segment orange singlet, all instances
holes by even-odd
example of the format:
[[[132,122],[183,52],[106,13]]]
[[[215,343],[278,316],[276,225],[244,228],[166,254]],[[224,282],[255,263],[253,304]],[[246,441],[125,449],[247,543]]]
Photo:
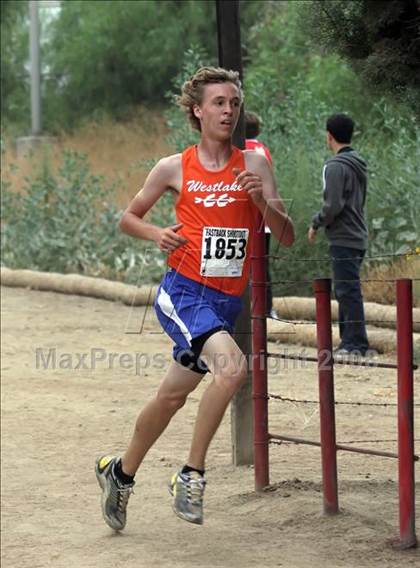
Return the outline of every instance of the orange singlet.
[[[177,222],[184,225],[178,234],[188,239],[188,243],[171,253],[168,258],[168,265],[184,276],[212,288],[231,295],[240,296],[248,283],[250,263],[250,241],[255,223],[257,209],[249,195],[236,181],[236,176],[232,173],[233,168],[245,169],[244,152],[233,146],[230,159],[222,170],[214,171],[206,170],[198,160],[197,146],[191,146],[182,153],[182,187],[176,206]]]

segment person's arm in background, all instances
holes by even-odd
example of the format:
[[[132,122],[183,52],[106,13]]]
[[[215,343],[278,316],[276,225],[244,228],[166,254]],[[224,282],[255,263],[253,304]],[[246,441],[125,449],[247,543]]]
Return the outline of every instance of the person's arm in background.
[[[342,164],[333,162],[324,166],[323,175],[324,184],[323,203],[321,210],[312,218],[312,222],[308,232],[308,240],[313,243],[316,236],[316,232],[321,226],[325,227],[330,225],[343,209],[345,204],[344,192],[345,188],[345,169]]]

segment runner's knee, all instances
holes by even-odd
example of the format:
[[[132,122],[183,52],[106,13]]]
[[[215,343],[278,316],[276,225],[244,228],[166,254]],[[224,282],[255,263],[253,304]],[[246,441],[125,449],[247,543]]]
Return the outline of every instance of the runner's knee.
[[[157,399],[160,405],[164,407],[166,410],[175,412],[184,406],[185,402],[186,402],[187,396],[185,393],[173,392],[158,391],[157,395]]]
[[[223,368],[218,369],[216,374],[215,379],[219,386],[220,386],[235,393],[246,381],[248,373],[245,357],[242,357],[240,361],[227,363]]]

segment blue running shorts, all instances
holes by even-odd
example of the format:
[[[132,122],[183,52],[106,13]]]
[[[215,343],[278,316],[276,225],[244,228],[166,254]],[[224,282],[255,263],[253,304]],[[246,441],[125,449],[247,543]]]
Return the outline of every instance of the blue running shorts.
[[[242,302],[240,297],[233,296],[205,286],[170,269],[164,277],[158,289],[154,305],[159,322],[166,333],[175,343],[173,354],[175,361],[196,372],[204,374],[209,370],[199,356],[206,340],[217,331],[224,330],[232,334],[235,321],[241,310]]]

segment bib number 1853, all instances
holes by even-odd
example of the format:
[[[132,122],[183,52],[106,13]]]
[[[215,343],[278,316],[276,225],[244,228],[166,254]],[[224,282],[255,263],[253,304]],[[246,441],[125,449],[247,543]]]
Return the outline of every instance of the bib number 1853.
[[[236,277],[241,276],[246,253],[249,231],[248,229],[219,227],[204,227],[203,231],[201,261],[201,275],[209,277],[213,276],[226,277]]]

